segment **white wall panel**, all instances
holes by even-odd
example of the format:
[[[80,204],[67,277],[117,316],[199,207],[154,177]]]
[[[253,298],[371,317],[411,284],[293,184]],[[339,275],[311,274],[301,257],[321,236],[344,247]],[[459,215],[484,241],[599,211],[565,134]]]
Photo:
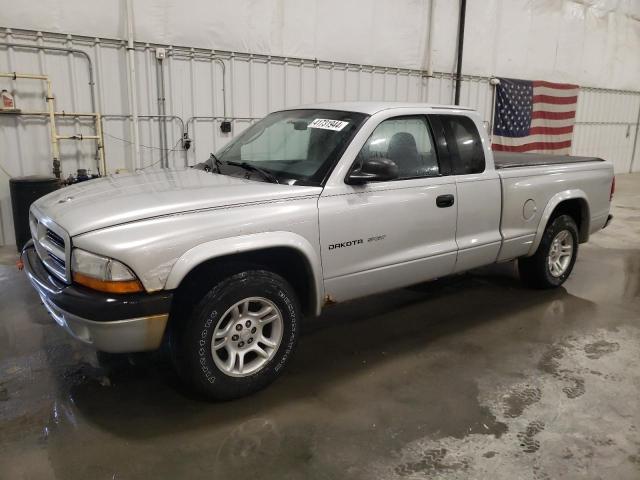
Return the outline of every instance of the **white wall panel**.
[[[631,165],[640,109],[640,92],[621,91],[589,88],[580,89],[572,149],[572,154],[602,157],[613,162],[615,171],[619,173],[625,173],[631,171]],[[640,160],[633,165],[635,167]]]
[[[418,69],[425,68],[425,43],[428,27],[429,0],[251,0],[235,1],[213,0],[134,0],[135,39],[145,42],[180,45],[295,57],[320,58],[346,62],[376,64]],[[464,70],[475,75],[492,75],[546,79],[609,88],[636,89],[640,71],[640,1],[633,0],[468,0]],[[126,31],[125,0],[94,1],[80,0],[0,0],[3,26],[111,38],[123,38]],[[455,0],[435,0],[432,62],[434,70],[448,72],[454,70],[459,2]]]
[[[126,51],[124,41],[62,35],[37,35],[33,31],[0,31],[0,41],[81,49],[89,55],[94,70],[96,107],[103,115],[106,157],[109,173],[120,169],[149,168],[158,166],[165,148],[170,166],[177,167],[202,161],[257,119],[272,111],[306,103],[349,100],[392,100],[449,104],[453,102],[454,82],[450,73],[436,73],[428,79],[422,70],[356,64],[167,46],[169,56],[163,63],[166,104],[166,141],[160,141],[160,118],[146,118],[158,114],[158,62],[155,57],[155,44],[138,43],[136,49],[138,108],[140,119],[140,165],[134,165],[131,150]],[[582,88],[579,96],[573,153],[600,156],[612,160],[618,172],[629,171],[640,103],[640,92]],[[83,55],[0,46],[0,71],[17,71],[48,74],[52,79],[57,110],[90,112],[91,108],[88,62]],[[48,124],[45,119],[0,115],[0,165],[12,176],[51,172]],[[460,103],[477,109],[486,121],[491,118],[492,90],[487,76],[464,76]],[[65,176],[79,168],[97,169],[95,142],[65,141],[61,151],[62,169]],[[45,110],[43,85],[39,82],[0,80],[0,86],[14,91],[20,108],[32,110]],[[0,181],[0,242],[10,244],[14,242],[7,177],[3,172]],[[66,133],[93,133],[92,123],[65,117],[59,120],[60,130]],[[225,117],[233,120],[232,134],[221,133],[219,126]],[[191,149],[184,151],[180,140],[185,132],[192,141]],[[635,169],[640,170],[640,154],[636,153]]]

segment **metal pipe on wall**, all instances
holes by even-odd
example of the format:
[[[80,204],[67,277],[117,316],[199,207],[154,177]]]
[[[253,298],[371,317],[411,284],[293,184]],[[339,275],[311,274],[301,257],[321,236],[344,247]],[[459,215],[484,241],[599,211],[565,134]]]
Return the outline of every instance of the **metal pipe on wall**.
[[[489,122],[489,131],[488,133],[492,143],[494,126],[495,116],[495,111],[496,95],[497,87],[500,83],[500,80],[497,78],[491,78],[490,82],[489,82],[492,88],[491,103],[491,110]]]
[[[50,122],[50,137],[52,153],[52,170],[56,178],[60,178],[60,174],[59,145],[55,122],[55,110],[53,100],[54,100],[50,78],[46,75],[24,74],[14,73],[0,73],[0,77],[5,78],[10,78],[14,80],[19,79],[27,79],[44,81],[46,85],[46,100],[48,108],[47,114],[48,114]]]
[[[64,139],[87,140],[92,139],[97,141],[97,150],[98,170],[101,175],[106,175],[106,162],[104,154],[104,142],[101,123],[102,119],[101,115],[97,113],[71,112],[61,111],[59,112],[54,112],[54,117],[66,117],[70,118],[89,117],[94,118],[95,127],[96,131],[96,135],[86,135],[82,134],[66,135],[57,135],[57,129],[55,136],[57,140]],[[45,112],[37,111],[28,111],[20,110],[16,115],[25,116],[35,116],[52,118],[50,110]],[[53,135],[53,130],[50,131]]]
[[[46,99],[48,107],[50,126],[51,136],[53,173],[56,178],[60,178],[61,177],[59,145],[55,121],[55,113],[54,100],[51,83],[48,77],[44,77],[47,85],[47,95]]]
[[[179,115],[169,115],[138,115],[138,119],[147,119],[170,120],[176,120],[180,125],[180,134],[184,139],[185,131],[185,122]],[[120,119],[130,119],[132,115],[122,114],[107,114],[100,117],[105,120]],[[159,150],[163,150],[163,148],[166,148],[167,152],[171,150],[166,147],[152,147],[141,145],[141,147],[149,148],[153,148]],[[185,152],[185,166],[187,165],[186,158],[186,149]],[[162,163],[162,152],[161,154],[161,165]]]
[[[455,81],[455,96],[454,101],[455,105],[460,105],[460,95],[462,75],[462,64],[464,40],[464,35],[466,11],[466,0],[460,0],[460,6],[458,31],[457,54],[456,83]]]
[[[427,36],[424,55],[423,70],[426,70],[426,91],[425,100],[428,101],[429,95],[429,87],[430,79],[433,75],[432,50],[435,4],[436,0],[429,0],[429,9],[427,27]]]
[[[73,48],[26,44],[11,42],[0,42],[0,47],[9,47],[29,49],[44,51],[56,51],[70,53],[83,56],[87,61],[88,75],[89,79],[91,110],[96,113],[95,98],[95,85],[92,60],[86,52],[82,50]]]
[[[173,119],[177,120],[181,125],[181,131],[184,132],[185,130],[185,125],[183,120],[180,116],[176,115],[163,115],[165,116],[157,115],[138,115],[138,119],[156,119],[158,118]],[[131,115],[123,114],[106,114],[101,116],[104,120],[114,119],[127,118],[131,118]]]
[[[48,46],[40,44],[36,45],[26,44],[14,42],[2,42],[0,47],[30,49],[44,52],[49,51],[69,53],[83,57],[87,63],[88,80],[90,104],[91,112],[98,112],[96,105],[96,95],[95,90],[96,86],[94,74],[93,62],[89,54],[83,50],[69,47]],[[99,141],[96,158],[101,169],[102,167],[104,175],[106,166],[104,154],[104,145]],[[39,41],[42,42],[43,38],[42,32],[38,31],[36,35]]]
[[[137,81],[135,61],[135,48],[133,28],[133,0],[127,0],[126,4],[127,10],[127,49],[129,70],[128,68],[129,98],[130,108],[132,119],[130,127],[130,132],[132,140],[132,153],[134,168],[138,168],[140,161],[139,126],[138,119],[138,112]]]
[[[226,119],[227,115],[226,98],[226,67],[224,61],[219,58],[215,57],[211,60],[220,64],[222,72],[222,89],[223,111],[223,115]]]
[[[218,56],[215,50],[211,50],[207,55],[199,54],[198,49],[193,48],[192,47],[188,53],[173,49],[167,54],[174,58],[179,58],[207,60],[219,64],[222,71],[222,85],[221,89],[222,93],[223,111],[224,117],[227,117],[227,108],[226,93],[227,89],[226,84],[227,83],[226,76],[226,65],[223,59]]]
[[[106,162],[104,151],[104,141],[102,129],[102,119],[100,113],[96,112],[95,122],[95,126],[98,137],[98,152],[101,166],[101,170],[100,174],[104,176],[107,175],[107,171]]]
[[[160,164],[166,169],[168,166],[167,137],[166,120],[166,105],[165,88],[164,75],[163,60],[157,57],[156,69],[157,81],[156,79],[157,89],[157,97],[159,126],[159,137],[162,148],[160,152]]]
[[[187,119],[186,124],[186,128],[185,132],[189,135],[189,124],[193,123],[197,120],[206,120],[223,121],[228,119],[232,117],[214,116],[192,116]],[[231,118],[236,121],[242,121],[251,122],[262,119],[260,117],[233,117]]]

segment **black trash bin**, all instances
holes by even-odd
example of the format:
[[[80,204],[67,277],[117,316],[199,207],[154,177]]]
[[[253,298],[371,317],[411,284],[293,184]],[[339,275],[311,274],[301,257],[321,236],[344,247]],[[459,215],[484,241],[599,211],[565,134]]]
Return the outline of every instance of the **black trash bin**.
[[[59,188],[61,183],[57,178],[50,176],[31,175],[33,176],[17,177],[10,179],[10,193],[12,205],[14,228],[17,248],[20,252],[31,236],[29,225],[29,209],[32,203],[39,198]]]

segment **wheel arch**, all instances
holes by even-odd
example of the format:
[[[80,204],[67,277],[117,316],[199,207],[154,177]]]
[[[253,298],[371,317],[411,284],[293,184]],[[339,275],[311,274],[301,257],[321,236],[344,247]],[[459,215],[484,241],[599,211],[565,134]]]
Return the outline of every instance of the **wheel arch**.
[[[557,193],[550,199],[545,208],[542,215],[531,247],[528,253],[529,256],[535,253],[540,243],[545,230],[550,221],[562,214],[566,214],[572,217],[578,226],[579,243],[583,243],[587,242],[589,238],[590,222],[590,212],[588,199],[586,193],[579,189],[572,189]]]
[[[305,315],[319,315],[322,305],[323,287],[320,258],[316,250],[303,236],[290,232],[266,232],[210,241],[192,248],[182,255],[174,264],[165,283],[165,289],[178,291],[190,288],[195,280],[204,276],[209,279],[224,275],[243,265],[261,266],[281,275],[291,284],[299,298]]]

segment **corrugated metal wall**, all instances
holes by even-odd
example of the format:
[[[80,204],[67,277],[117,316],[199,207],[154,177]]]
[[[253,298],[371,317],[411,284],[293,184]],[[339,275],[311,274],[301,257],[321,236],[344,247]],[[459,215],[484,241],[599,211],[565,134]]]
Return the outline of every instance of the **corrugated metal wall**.
[[[133,165],[130,130],[126,49],[123,41],[0,29],[0,40],[4,42],[70,49],[76,51],[44,50],[0,45],[0,72],[48,74],[52,80],[57,111],[91,112],[92,102],[103,117],[106,161],[109,173],[119,169],[149,168],[159,164],[165,153],[169,166],[177,167],[202,161],[254,121],[270,111],[312,102],[355,100],[381,100],[420,101],[448,104],[453,100],[453,79],[451,74],[439,73],[428,79],[424,71],[303,59],[143,44],[136,45],[138,108],[140,119],[141,165]],[[630,171],[640,108],[640,93],[581,87],[572,153],[601,156],[613,161],[617,172]],[[12,244],[13,238],[7,176],[47,173],[52,169],[47,118],[0,115],[1,166],[4,171],[0,184],[1,243]],[[61,148],[62,171],[65,176],[79,168],[97,169],[95,141],[65,140]],[[493,94],[488,77],[465,76],[462,86],[461,102],[476,109],[489,121]],[[0,79],[0,87],[14,92],[19,107],[25,110],[45,111],[44,86],[39,81]],[[62,134],[93,133],[92,121],[59,117],[58,123]],[[158,89],[159,82],[165,85],[164,103],[165,119],[158,118],[162,97]],[[221,133],[219,123],[225,118],[232,121],[232,133]],[[167,48],[167,58],[160,64],[156,59],[156,48]],[[640,170],[640,145],[636,145],[634,170]],[[190,150],[184,150],[182,139],[185,132],[192,141]],[[164,121],[166,133],[160,127]]]
[[[619,173],[626,173],[632,170],[631,162],[635,158],[632,171],[640,171],[640,142],[636,142],[638,125],[640,118],[640,92],[636,92],[590,88],[581,88],[579,94],[575,128],[572,146],[572,154],[581,155],[595,155],[610,160],[614,163],[615,171]],[[632,151],[635,144],[635,157]]]

